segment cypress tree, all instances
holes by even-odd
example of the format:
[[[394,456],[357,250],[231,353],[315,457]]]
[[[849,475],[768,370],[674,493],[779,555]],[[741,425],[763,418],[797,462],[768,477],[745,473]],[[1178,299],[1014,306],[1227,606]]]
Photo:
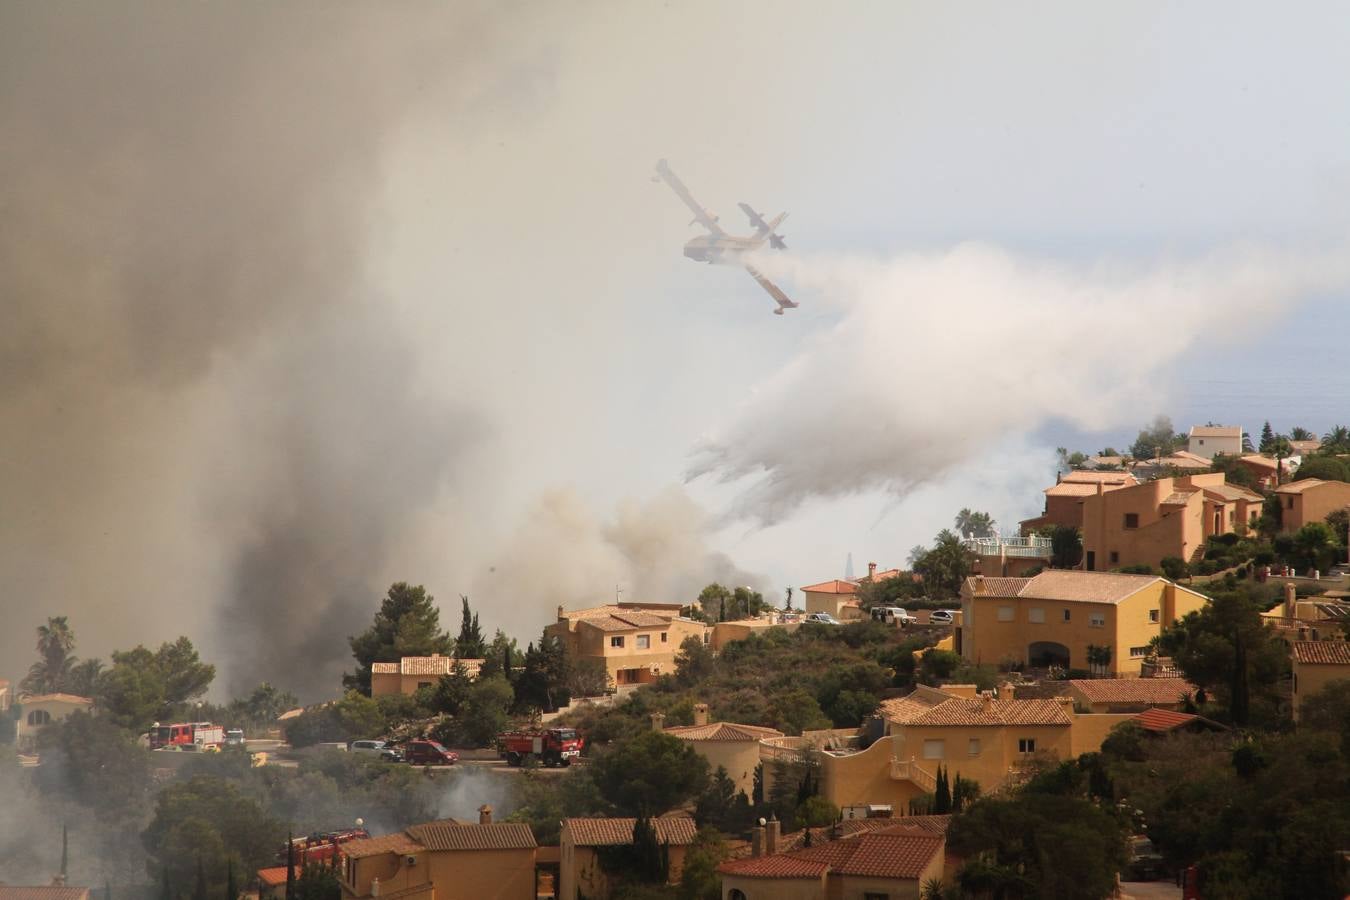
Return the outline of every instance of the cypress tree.
[[[238,896],[238,892],[233,865],[233,858],[228,858],[227,863],[226,896],[225,900],[237,900]]]
[[[62,831],[62,851],[60,867],[60,873],[63,883],[68,873],[68,833],[66,824],[63,822]]]
[[[295,886],[296,882],[295,863],[295,851],[292,832],[288,831],[287,854],[287,878],[285,892],[285,900],[295,900]]]
[[[193,897],[193,900],[206,900],[207,896],[207,888],[202,859],[199,855],[197,858],[197,869],[196,880]]]
[[[947,771],[940,765],[937,770],[933,813],[938,814],[947,814],[951,812],[952,800]]]
[[[1249,680],[1248,663],[1244,640],[1240,630],[1234,630],[1234,672],[1231,690],[1230,715],[1234,724],[1241,727],[1247,724],[1249,716]]]

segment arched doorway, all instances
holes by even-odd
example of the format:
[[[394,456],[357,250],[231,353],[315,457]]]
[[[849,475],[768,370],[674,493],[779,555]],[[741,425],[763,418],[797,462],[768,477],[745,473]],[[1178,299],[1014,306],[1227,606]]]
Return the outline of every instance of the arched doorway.
[[[1052,666],[1058,666],[1066,669],[1070,668],[1070,652],[1066,646],[1056,642],[1040,641],[1031,643],[1028,648],[1027,662],[1030,667],[1037,668],[1046,668]]]

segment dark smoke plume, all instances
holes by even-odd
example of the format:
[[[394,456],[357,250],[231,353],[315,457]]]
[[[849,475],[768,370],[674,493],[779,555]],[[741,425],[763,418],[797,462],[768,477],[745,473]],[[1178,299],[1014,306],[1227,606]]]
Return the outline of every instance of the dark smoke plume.
[[[0,565],[6,593],[23,600],[23,616],[9,615],[0,657],[27,657],[38,615],[67,613],[84,640],[103,648],[187,632],[225,655],[232,688],[270,678],[310,695],[335,684],[348,636],[370,618],[372,584],[410,515],[446,486],[479,422],[445,390],[432,395],[417,386],[417,362],[393,318],[368,285],[361,252],[374,226],[367,202],[380,183],[383,144],[416,109],[482,103],[495,87],[476,78],[475,49],[491,44],[490,25],[467,4],[427,21],[406,7],[329,4],[31,4],[8,4],[0,19],[0,423]]]

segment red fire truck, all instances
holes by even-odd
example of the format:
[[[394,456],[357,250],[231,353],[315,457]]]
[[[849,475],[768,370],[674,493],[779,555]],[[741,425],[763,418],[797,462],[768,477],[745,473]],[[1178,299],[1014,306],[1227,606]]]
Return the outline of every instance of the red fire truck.
[[[187,745],[218,746],[224,743],[224,727],[205,722],[181,723],[165,725],[156,722],[149,732],[150,749],[156,749],[177,745]]]
[[[318,833],[294,838],[290,841],[294,848],[295,865],[300,868],[307,862],[329,862],[336,854],[340,845],[353,840],[370,838],[369,832],[361,826],[353,829]],[[288,856],[287,845],[283,844],[277,851],[277,861],[285,865]]]
[[[538,759],[544,766],[568,766],[574,758],[579,757],[584,747],[584,741],[573,728],[552,728],[539,730],[503,732],[497,736],[496,747],[499,757],[506,760],[510,766],[518,766],[530,759]]]

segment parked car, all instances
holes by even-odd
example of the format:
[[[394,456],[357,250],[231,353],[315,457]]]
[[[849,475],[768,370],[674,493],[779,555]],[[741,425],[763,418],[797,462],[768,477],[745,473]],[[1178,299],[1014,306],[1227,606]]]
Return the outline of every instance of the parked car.
[[[349,743],[348,747],[349,751],[357,754],[377,756],[383,760],[395,762],[403,761],[404,755],[396,746],[388,742],[380,740],[357,740]]]
[[[840,622],[828,613],[822,612],[809,613],[805,618],[803,622],[832,625],[840,625]]]
[[[930,624],[952,624],[954,620],[952,612],[948,610],[940,610],[931,611],[929,619]]]
[[[428,740],[414,740],[406,743],[403,748],[403,753],[407,762],[413,765],[453,765],[459,759],[457,754],[447,749],[437,742]]]
[[[873,620],[890,624],[907,625],[917,623],[917,619],[902,608],[890,606],[874,607],[871,612]]]

